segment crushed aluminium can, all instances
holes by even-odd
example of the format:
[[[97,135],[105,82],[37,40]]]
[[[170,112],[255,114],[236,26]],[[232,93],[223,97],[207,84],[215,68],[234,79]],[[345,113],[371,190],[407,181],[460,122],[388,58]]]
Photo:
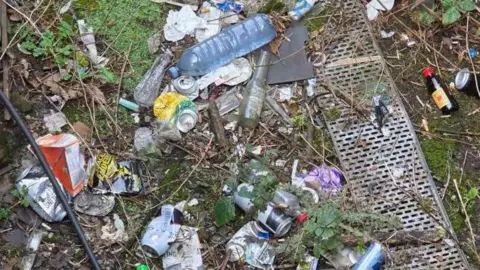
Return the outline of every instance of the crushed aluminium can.
[[[178,93],[172,92],[167,92],[159,96],[155,101],[153,109],[154,110],[154,114],[158,119],[163,120],[169,121],[173,125],[177,127],[180,131],[185,133],[189,131],[194,128],[198,120],[198,114],[196,109],[196,105],[187,97]]]
[[[172,243],[176,240],[177,234],[181,227],[183,215],[181,212],[172,205],[164,205],[161,209],[161,215],[153,219],[149,224],[141,240],[141,246],[144,251],[150,256],[160,256],[166,253],[170,246],[170,243]]]
[[[34,211],[42,218],[49,222],[62,221],[66,215],[66,212],[57,196],[49,179],[44,172],[42,167],[38,166],[31,166],[26,169],[23,172],[16,180],[16,187],[21,193],[25,188],[26,192],[26,199]],[[62,185],[60,186],[69,201],[71,198],[65,191]]]
[[[290,229],[292,224],[291,222],[291,218],[285,214],[282,210],[269,203],[265,211],[261,212],[261,211],[258,212],[257,219],[261,224],[264,227],[269,231],[274,234],[275,237],[281,237],[285,235]]]
[[[192,100],[196,99],[199,95],[199,89],[196,81],[193,77],[189,76],[180,76],[173,81],[173,85],[178,92],[183,95],[187,97],[191,100]]]
[[[231,254],[229,258],[230,261],[233,262],[237,261],[243,258],[245,258],[248,245],[252,244],[256,244],[262,246],[268,239],[268,232],[259,225],[257,221],[251,221],[244,225],[241,229],[236,232],[232,238],[228,241],[226,245],[226,249],[231,251]]]
[[[478,92],[477,90],[477,86],[480,90],[480,77],[475,74],[472,72],[467,68],[463,68],[456,74],[455,79],[455,88],[459,91],[473,96],[480,97]]]
[[[354,264],[353,270],[379,270],[384,262],[384,256],[382,250],[382,245],[379,243],[372,243],[367,250],[355,265]]]

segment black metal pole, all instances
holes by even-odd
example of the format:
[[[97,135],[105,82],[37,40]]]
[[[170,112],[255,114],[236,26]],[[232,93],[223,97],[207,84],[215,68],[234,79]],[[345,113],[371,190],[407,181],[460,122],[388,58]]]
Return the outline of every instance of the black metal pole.
[[[84,247],[88,257],[92,265],[93,269],[98,270],[102,270],[94,254],[92,249],[87,240],[81,226],[79,224],[75,214],[70,207],[68,202],[52,171],[51,170],[44,156],[32,135],[30,130],[25,124],[20,115],[16,110],[12,103],[8,100],[2,90],[0,93],[0,99],[5,105],[27,138],[33,150],[49,179],[52,184],[55,193],[59,199],[65,210],[81,242]]]

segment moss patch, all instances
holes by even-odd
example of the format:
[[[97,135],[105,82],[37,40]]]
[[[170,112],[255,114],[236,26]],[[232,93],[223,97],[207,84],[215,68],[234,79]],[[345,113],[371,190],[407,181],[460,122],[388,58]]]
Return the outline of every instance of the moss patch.
[[[308,14],[307,15],[303,21],[304,25],[306,26],[308,31],[311,32],[318,30],[321,30],[331,15],[336,12],[336,9],[332,6],[327,6],[329,5],[319,8],[321,9],[315,10],[313,11]]]
[[[333,108],[329,110],[325,113],[325,119],[329,121],[334,121],[340,118],[341,114],[341,111],[337,108]]]
[[[265,4],[258,12],[259,13],[268,13],[275,12],[282,13],[284,10],[285,6],[284,1],[276,0],[271,0]]]
[[[433,139],[421,141],[421,145],[427,162],[430,169],[440,180],[446,180],[448,175],[447,161],[452,158],[452,154],[456,151],[457,147],[457,143]],[[453,167],[453,160],[450,160],[450,169],[454,168]]]
[[[72,103],[67,106],[62,110],[67,119],[72,123],[79,121],[83,123],[92,128],[93,128],[92,121],[87,107],[79,101],[78,103]],[[98,130],[100,136],[108,136],[112,134],[113,123],[110,118],[104,110],[99,108],[95,108],[95,126]],[[123,128],[128,127],[134,125],[134,121],[130,111],[119,106],[118,113],[118,122],[119,126]],[[115,116],[115,111],[107,109],[108,112],[113,119]]]

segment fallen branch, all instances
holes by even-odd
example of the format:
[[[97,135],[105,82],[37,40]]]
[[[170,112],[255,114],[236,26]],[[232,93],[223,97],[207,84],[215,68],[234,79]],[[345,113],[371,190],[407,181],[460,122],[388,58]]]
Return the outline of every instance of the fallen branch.
[[[222,121],[222,119],[218,110],[218,108],[215,102],[211,100],[209,100],[208,114],[210,119],[210,128],[213,133],[214,133],[216,142],[220,147],[224,147],[228,145],[228,141],[225,135],[224,131],[224,127]]]

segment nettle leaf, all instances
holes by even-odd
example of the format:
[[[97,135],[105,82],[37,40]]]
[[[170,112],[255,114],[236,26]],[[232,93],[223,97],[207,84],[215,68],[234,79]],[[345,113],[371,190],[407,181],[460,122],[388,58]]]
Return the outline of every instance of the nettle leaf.
[[[216,223],[219,226],[223,226],[228,223],[232,221],[235,217],[235,207],[234,198],[231,196],[227,197],[224,197],[219,200],[215,206],[214,212]]]
[[[313,253],[314,257],[319,258],[325,253],[325,248],[324,250],[323,245],[319,244],[315,244],[313,249]]]
[[[476,9],[475,4],[473,0],[458,0],[457,3],[458,8],[464,11],[472,11]]]
[[[442,22],[444,25],[448,25],[453,23],[457,21],[461,16],[460,12],[458,11],[456,7],[451,7],[444,12],[442,18]]]
[[[315,235],[319,237],[321,237],[324,233],[325,230],[322,228],[319,228],[315,229]]]
[[[322,236],[324,240],[325,239],[328,239],[334,236],[335,234],[334,230],[330,229],[325,229]]]

